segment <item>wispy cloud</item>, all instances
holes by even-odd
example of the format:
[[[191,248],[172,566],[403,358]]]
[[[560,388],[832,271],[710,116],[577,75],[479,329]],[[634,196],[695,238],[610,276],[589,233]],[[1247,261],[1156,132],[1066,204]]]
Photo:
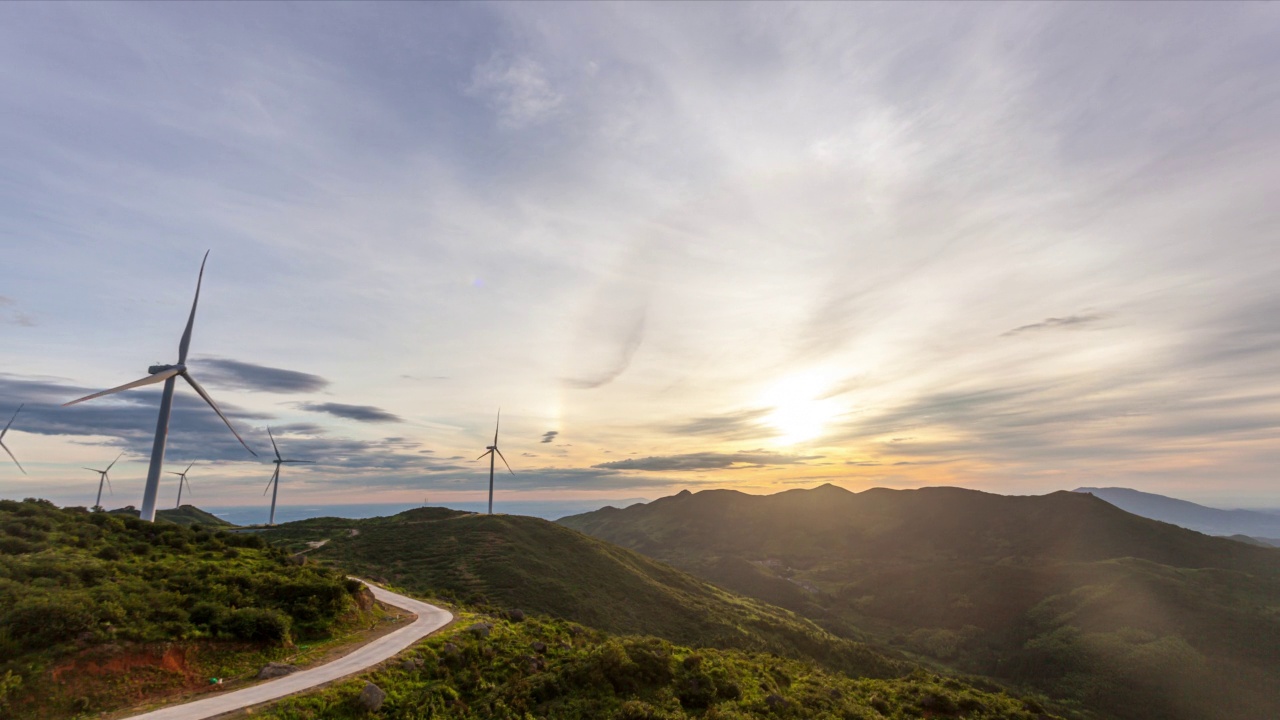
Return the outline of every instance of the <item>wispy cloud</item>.
[[[792,465],[799,465],[811,460],[821,459],[821,456],[814,455],[802,456],[759,451],[755,452],[723,453],[709,452],[627,459],[602,463],[592,466],[598,469],[620,470],[667,471],[687,471]]]
[[[329,385],[329,381],[317,375],[223,358],[200,358],[192,365],[197,365],[201,380],[208,385],[236,390],[282,393],[311,393],[321,391]]]
[[[371,423],[402,422],[401,418],[392,413],[374,406],[345,404],[332,402],[325,403],[301,403],[298,407],[309,411],[328,414],[337,417]]]
[[[554,430],[543,433],[542,438],[540,442],[544,444],[552,443],[556,438],[559,434],[559,432]]]
[[[1051,317],[1036,323],[1024,325],[1005,332],[1002,336],[1010,336],[1022,333],[1058,329],[1076,329],[1088,325],[1094,324],[1108,317],[1102,314],[1078,314],[1062,317]]]
[[[508,126],[518,128],[544,121],[553,115],[560,107],[564,100],[563,94],[554,88],[544,67],[534,59],[527,57],[512,57],[501,54],[496,54],[487,61],[474,67],[468,93],[484,98],[497,112],[502,122]]]

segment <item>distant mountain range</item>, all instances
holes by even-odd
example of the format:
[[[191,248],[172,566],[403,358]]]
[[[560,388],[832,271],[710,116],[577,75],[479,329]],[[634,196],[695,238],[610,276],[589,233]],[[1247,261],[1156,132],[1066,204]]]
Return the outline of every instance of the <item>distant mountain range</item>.
[[[1211,535],[1229,536],[1243,535],[1273,546],[1280,545],[1280,515],[1263,512],[1244,510],[1226,510],[1211,508],[1186,501],[1131,489],[1114,487],[1106,488],[1082,487],[1074,492],[1091,494],[1127,512]]]
[[[1105,717],[1132,720],[1245,720],[1280,717],[1280,551],[1198,533],[1131,514],[1095,496],[1064,491],[1042,496],[1013,497],[945,487],[910,490],[873,489],[858,493],[826,485],[761,497],[728,490],[688,492],[623,509],[609,508],[559,520],[561,524],[636,550],[739,593],[795,610],[837,633],[882,643],[965,672],[1033,687]]]

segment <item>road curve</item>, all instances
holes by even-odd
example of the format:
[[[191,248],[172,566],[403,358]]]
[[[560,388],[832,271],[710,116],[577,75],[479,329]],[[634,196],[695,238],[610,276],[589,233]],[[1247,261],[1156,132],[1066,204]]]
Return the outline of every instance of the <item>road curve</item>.
[[[418,616],[413,623],[377,639],[330,663],[231,692],[209,696],[190,702],[171,706],[129,717],[130,720],[201,720],[285,697],[357,673],[392,657],[411,645],[448,624],[454,617],[447,610],[365,583],[379,601],[414,613]]]

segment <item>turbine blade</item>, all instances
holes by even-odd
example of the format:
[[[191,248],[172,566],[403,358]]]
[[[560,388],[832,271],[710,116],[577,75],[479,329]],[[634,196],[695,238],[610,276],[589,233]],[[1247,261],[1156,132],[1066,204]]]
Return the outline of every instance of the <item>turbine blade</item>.
[[[16,465],[17,465],[24,475],[27,474],[24,469],[16,458],[6,445],[0,442],[0,448],[3,448]]]
[[[189,464],[187,469],[183,471],[183,475],[185,476],[185,475],[191,468],[194,464],[195,461],[193,461]]]
[[[189,318],[180,342],[178,364],[181,365],[185,363],[189,349],[200,291],[203,273],[209,252],[206,251],[201,267],[198,278],[197,287]]]
[[[264,496],[271,487],[271,484],[278,479],[279,471],[279,465],[277,465],[274,472],[272,476],[269,480],[263,493]]]
[[[63,408],[103,396],[134,388],[162,382],[183,372],[181,368],[171,368],[171,369],[113,388],[89,395],[63,404]]]
[[[191,386],[209,405],[214,410],[245,449],[250,452],[253,456],[257,457],[257,453],[247,446],[247,445],[229,421],[206,391],[199,385],[189,373],[182,371],[181,375]]]
[[[113,489],[108,475],[104,471],[103,478],[106,482],[109,492],[109,494],[113,496]]]
[[[488,450],[480,456],[475,459],[479,460],[488,455],[493,451],[489,450]]]
[[[181,476],[184,474],[182,473],[170,471],[166,471],[166,474],[169,474]]]
[[[185,482],[187,494],[192,497],[194,494],[191,488],[189,481],[186,480],[184,475],[183,480],[179,482]]]
[[[268,431],[275,454],[278,460],[282,459],[282,458],[279,452],[278,447],[274,440],[273,433],[272,435],[271,430],[268,426]]]
[[[112,461],[112,462],[104,472],[109,472],[109,471],[123,455],[123,452],[118,455],[116,459]]]
[[[500,425],[500,407],[497,414],[497,419],[495,423],[495,428],[494,445],[497,445],[499,425]]]
[[[503,459],[504,463],[508,468],[509,471],[513,476],[514,474],[513,470],[510,467],[508,462],[506,461],[505,456],[503,456],[500,450],[495,447],[495,451],[501,459]]]
[[[316,464],[316,461],[296,460],[282,460],[281,463],[290,463],[311,464]]]
[[[86,467],[81,468],[87,470],[100,474],[104,471],[102,471],[91,468]]]
[[[7,432],[10,427],[16,419],[17,416],[25,404],[20,404],[18,408],[11,419],[0,432],[0,439],[2,439]]]

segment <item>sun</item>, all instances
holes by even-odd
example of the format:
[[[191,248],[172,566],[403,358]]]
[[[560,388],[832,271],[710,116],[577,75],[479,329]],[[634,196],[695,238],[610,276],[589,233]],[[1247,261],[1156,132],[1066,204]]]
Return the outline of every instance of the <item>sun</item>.
[[[830,384],[824,374],[815,370],[787,376],[766,390],[761,399],[763,404],[773,410],[763,418],[764,423],[774,428],[779,433],[772,441],[780,445],[794,445],[820,436],[827,426],[841,412],[841,407],[835,399],[827,396]]]

